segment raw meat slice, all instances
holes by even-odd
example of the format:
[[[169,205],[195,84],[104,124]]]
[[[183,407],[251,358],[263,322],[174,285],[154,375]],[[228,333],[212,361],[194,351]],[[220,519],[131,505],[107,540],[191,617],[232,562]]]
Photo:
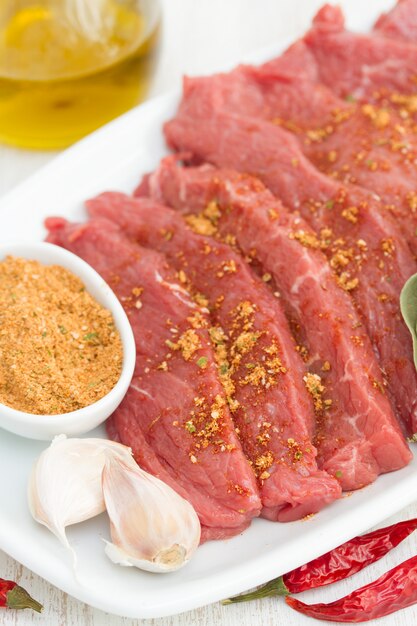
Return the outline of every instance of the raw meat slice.
[[[303,331],[309,371],[307,382],[316,400],[316,407],[321,415],[318,420],[316,444],[319,452],[319,466],[339,478],[344,489],[358,488],[374,480],[378,474],[404,466],[410,459],[410,452],[394,417],[382,384],[379,370],[370,343],[349,297],[338,285],[323,254],[314,244],[318,238],[298,215],[289,213],[277,199],[255,178],[206,166],[199,168],[180,168],[172,157],[166,160],[140,191],[148,190],[156,200],[164,200],[182,212],[200,213],[215,198],[220,214],[217,226],[223,237],[232,234],[245,254],[254,257],[273,277],[284,301],[291,311],[294,329]],[[221,133],[215,133],[221,147],[226,145]]]
[[[380,211],[387,213],[397,222],[413,254],[417,256],[417,197],[415,179],[415,163],[417,156],[417,138],[414,122],[408,124],[399,116],[397,111],[369,104],[359,105],[352,105],[348,108],[342,103],[330,111],[326,104],[322,107],[317,98],[312,98],[315,88],[312,84],[306,85],[299,84],[298,97],[300,106],[309,108],[312,103],[314,121],[311,125],[306,122],[296,113],[281,108],[278,97],[275,121],[296,134],[303,152],[319,170],[344,184],[357,184],[374,192],[378,195]],[[323,114],[319,122],[321,107]],[[317,92],[323,90],[319,86]],[[287,87],[282,85],[284,92]]]
[[[417,4],[416,0],[398,0],[394,8],[387,13],[381,15],[374,27],[375,32],[382,36],[417,44]]]
[[[389,392],[399,418],[410,436],[417,432],[417,375],[413,360],[412,342],[399,310],[399,294],[405,282],[415,271],[415,262],[395,223],[385,216],[372,195],[352,186],[345,187],[318,172],[303,155],[295,138],[283,129],[261,119],[229,111],[218,82],[216,90],[211,83],[202,79],[188,79],[185,84],[184,96],[177,117],[166,125],[166,136],[171,146],[179,150],[188,151],[198,160],[206,160],[220,167],[232,167],[240,171],[255,174],[290,208],[301,213],[320,234],[314,245],[323,249],[338,277],[339,283],[354,297],[389,384]],[[230,108],[236,110],[235,102]]]
[[[416,92],[415,78],[417,59],[417,46],[409,43],[379,36],[352,33],[345,30],[343,15],[339,7],[325,5],[315,17],[312,28],[305,36],[301,43],[297,43],[286,52],[287,56],[294,54],[298,64],[302,56],[309,65],[303,72],[310,75],[316,74],[317,78],[341,97],[353,96],[362,100],[380,99],[381,95],[390,95],[392,91],[409,94]],[[307,45],[308,55],[303,55],[306,51],[303,44]],[[311,56],[315,61],[315,67],[311,65]]]
[[[323,172],[344,183],[355,183],[378,193],[384,210],[390,214],[398,224],[413,253],[417,256],[417,197],[415,181],[415,161],[417,157],[417,137],[414,120],[409,125],[396,111],[370,105],[360,105],[344,102],[323,85],[308,79],[301,79],[288,71],[284,59],[280,66],[269,63],[258,68],[243,66],[227,74],[221,74],[187,81],[186,89],[193,99],[210,100],[215,92],[216,105],[241,114],[259,117],[282,127],[295,134],[304,153]],[[183,106],[187,112],[187,101]],[[196,114],[191,108],[190,114]]]
[[[194,293],[203,294],[216,326],[211,337],[216,342],[220,372],[227,392],[234,422],[239,429],[242,446],[257,475],[263,505],[262,516],[272,520],[290,521],[318,511],[328,503],[339,497],[341,490],[337,481],[318,469],[315,461],[316,451],[311,442],[314,431],[314,412],[313,403],[304,383],[305,367],[300,357],[280,303],[261,279],[257,277],[239,254],[226,245],[196,232],[214,232],[208,218],[188,220],[188,225],[177,212],[147,199],[136,199],[120,193],[105,193],[87,202],[88,213],[94,217],[104,217],[117,223],[124,232],[140,244],[161,251]]]
[[[210,340],[207,312],[193,302],[186,291],[175,281],[175,272],[170,269],[162,255],[130,243],[112,221],[94,220],[84,225],[73,225],[60,218],[50,218],[45,222],[49,232],[48,240],[77,254],[92,265],[113,288],[125,308],[135,335],[138,356],[134,378],[125,398],[112,417],[111,433],[116,428],[121,442],[132,447],[136,459],[143,468],[165,481],[193,504],[203,525],[205,539],[239,533],[260,511],[260,500],[254,474],[241,449],[218,375]]]

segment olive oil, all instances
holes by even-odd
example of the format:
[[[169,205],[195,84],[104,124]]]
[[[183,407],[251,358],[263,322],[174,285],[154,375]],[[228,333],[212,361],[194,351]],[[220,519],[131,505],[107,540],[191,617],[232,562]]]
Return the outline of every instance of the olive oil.
[[[140,102],[147,93],[156,61],[159,36],[159,8],[156,0],[25,0],[2,0],[0,11],[0,141],[24,147],[41,148],[58,148],[67,146]]]

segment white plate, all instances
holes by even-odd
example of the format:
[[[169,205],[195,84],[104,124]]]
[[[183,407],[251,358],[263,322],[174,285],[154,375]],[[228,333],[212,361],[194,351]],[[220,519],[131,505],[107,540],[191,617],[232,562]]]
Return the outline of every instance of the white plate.
[[[0,430],[0,469],[1,483],[0,520],[0,548],[41,576],[77,598],[103,610],[125,616],[140,618],[161,617],[201,606],[255,586],[294,568],[345,541],[395,513],[415,500],[417,489],[417,459],[405,469],[382,477],[373,485],[333,504],[308,521],[280,524],[257,519],[244,534],[227,541],[212,542],[202,546],[190,564],[174,574],[154,575],[113,565],[105,558],[102,538],[108,538],[108,527],[105,515],[70,529],[68,535],[77,552],[79,561],[78,580],[74,578],[67,553],[47,530],[33,522],[26,506],[26,482],[31,465],[45,445],[39,442],[22,439]],[[153,168],[165,151],[160,124],[174,113],[178,97],[171,95],[151,101],[125,115],[76,145],[11,193],[0,202],[0,243],[14,239],[33,241],[44,237],[42,221],[46,215],[60,214],[74,220],[85,218],[81,201],[105,189],[132,190],[142,173]],[[374,17],[364,3],[352,23],[357,28],[366,29]],[[256,62],[268,58],[285,46],[283,42],[280,47],[251,59]],[[393,3],[379,2],[380,11]],[[94,435],[104,435],[104,430],[97,430]]]

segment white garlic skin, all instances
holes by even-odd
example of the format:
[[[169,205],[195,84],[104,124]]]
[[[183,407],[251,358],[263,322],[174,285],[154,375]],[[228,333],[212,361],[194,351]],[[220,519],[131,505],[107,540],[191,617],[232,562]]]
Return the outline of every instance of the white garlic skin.
[[[28,489],[28,502],[31,514],[36,521],[46,526],[67,548],[71,549],[65,533],[66,526],[84,521],[102,513],[106,509],[102,491],[102,474],[107,451],[124,458],[126,463],[135,464],[129,448],[112,441],[101,439],[81,439],[73,438],[67,439],[65,435],[60,435],[54,439],[49,447],[44,450],[33,466]]]
[[[108,514],[110,519],[112,543],[107,542],[105,552],[114,563],[126,566],[134,566],[150,572],[165,573],[174,571],[184,566],[198,547],[200,541],[201,527],[197,514],[191,504],[184,499],[165,483],[145,472],[138,466],[126,463],[125,459],[107,454],[103,473],[103,493]]]

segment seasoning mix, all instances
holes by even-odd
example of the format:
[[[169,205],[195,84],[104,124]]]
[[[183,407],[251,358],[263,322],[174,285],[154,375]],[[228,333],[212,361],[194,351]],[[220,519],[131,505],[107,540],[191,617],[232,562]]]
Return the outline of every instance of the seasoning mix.
[[[117,382],[121,374],[123,353],[120,335],[116,329],[111,312],[102,307],[86,290],[80,279],[61,266],[46,266],[36,261],[9,256],[0,265],[0,402],[15,409],[35,414],[60,414],[76,410],[92,404],[108,393]]]

